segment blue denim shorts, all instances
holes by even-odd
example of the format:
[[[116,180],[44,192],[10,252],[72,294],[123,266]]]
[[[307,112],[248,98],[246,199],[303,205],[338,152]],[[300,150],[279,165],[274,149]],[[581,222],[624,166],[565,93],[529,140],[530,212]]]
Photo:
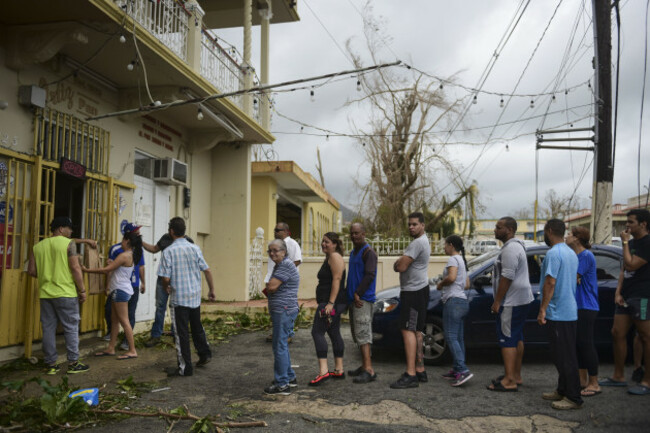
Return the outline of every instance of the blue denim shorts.
[[[113,291],[110,295],[112,301],[117,303],[120,302],[127,302],[131,299],[131,295],[122,290],[118,289]]]

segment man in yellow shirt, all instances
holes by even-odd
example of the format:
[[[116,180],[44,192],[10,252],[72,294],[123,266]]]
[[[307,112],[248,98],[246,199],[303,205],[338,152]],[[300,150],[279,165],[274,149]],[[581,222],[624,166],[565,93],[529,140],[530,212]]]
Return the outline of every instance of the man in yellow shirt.
[[[77,257],[76,244],[71,238],[73,230],[73,225],[70,217],[55,217],[50,225],[52,236],[41,241],[34,246],[28,265],[28,273],[38,279],[40,302],[40,316],[43,330],[42,349],[44,353],[44,360],[48,368],[47,374],[57,374],[60,370],[60,366],[56,364],[58,355],[56,349],[56,331],[59,321],[63,327],[67,353],[68,365],[67,373],[72,374],[85,372],[90,368],[79,361],[79,324],[80,320],[79,305],[86,300],[86,295],[81,268]]]

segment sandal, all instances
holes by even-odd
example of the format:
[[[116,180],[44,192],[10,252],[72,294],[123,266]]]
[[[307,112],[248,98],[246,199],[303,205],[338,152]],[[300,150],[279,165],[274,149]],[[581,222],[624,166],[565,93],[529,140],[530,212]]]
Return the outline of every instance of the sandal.
[[[330,377],[333,379],[344,379],[345,377],[345,372],[343,371],[339,371],[336,370],[328,372]]]
[[[511,388],[507,388],[502,385],[500,381],[496,383],[492,383],[491,386],[486,386],[486,390],[487,389],[491,391],[502,392],[517,392],[518,388],[517,387]]]
[[[329,379],[331,374],[330,372],[326,372],[325,374],[316,376],[317,377],[310,381],[308,385],[311,386],[318,386]]]
[[[584,397],[591,397],[599,394],[603,391],[599,390],[591,389],[585,387],[582,391],[581,389],[581,396]]]

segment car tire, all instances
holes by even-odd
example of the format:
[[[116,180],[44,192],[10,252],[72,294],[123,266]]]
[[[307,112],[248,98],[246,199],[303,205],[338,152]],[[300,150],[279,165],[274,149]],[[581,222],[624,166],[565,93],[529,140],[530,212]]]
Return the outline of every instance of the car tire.
[[[426,329],[423,338],[424,362],[428,365],[440,365],[450,361],[450,351],[444,337],[442,317],[434,316],[430,316],[427,318]]]

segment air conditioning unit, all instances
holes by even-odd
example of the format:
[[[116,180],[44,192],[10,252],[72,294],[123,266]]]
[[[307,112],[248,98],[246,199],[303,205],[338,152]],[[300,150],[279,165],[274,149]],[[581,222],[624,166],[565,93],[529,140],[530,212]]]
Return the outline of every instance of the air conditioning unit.
[[[155,159],[154,163],[153,180],[162,183],[178,185],[187,185],[188,168],[187,164],[172,158],[165,158],[163,159]]]

